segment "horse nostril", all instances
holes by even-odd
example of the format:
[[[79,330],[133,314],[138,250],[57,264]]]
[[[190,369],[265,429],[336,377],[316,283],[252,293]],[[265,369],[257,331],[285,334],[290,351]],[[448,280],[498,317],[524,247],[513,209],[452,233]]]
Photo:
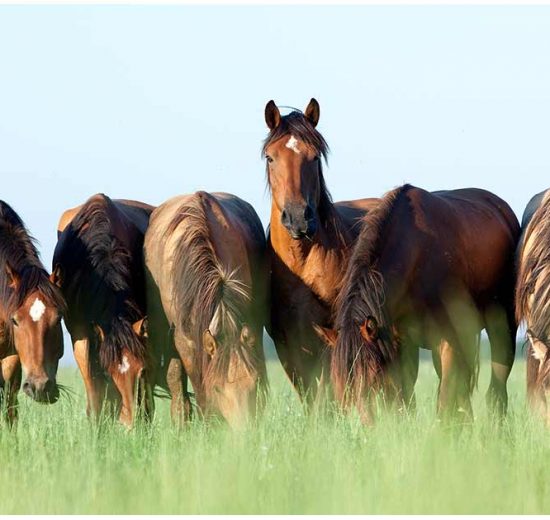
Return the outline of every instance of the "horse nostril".
[[[304,219],[307,221],[311,220],[314,216],[313,209],[312,210],[311,206],[308,205],[305,207],[304,214]]]
[[[30,396],[34,395],[33,394],[33,386],[30,382],[26,381],[25,381],[22,386],[22,391],[23,389],[24,393]]]
[[[288,225],[290,222],[289,215],[286,209],[283,209],[281,217],[281,220],[284,226]]]

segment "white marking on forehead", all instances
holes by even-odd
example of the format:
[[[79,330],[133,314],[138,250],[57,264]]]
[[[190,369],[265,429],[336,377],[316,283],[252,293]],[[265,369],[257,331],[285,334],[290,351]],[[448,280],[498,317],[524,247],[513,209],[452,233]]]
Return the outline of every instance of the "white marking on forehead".
[[[292,149],[296,154],[300,154],[300,151],[298,147],[298,141],[292,134],[285,146],[290,149]]]
[[[44,303],[37,297],[30,308],[29,312],[30,316],[34,322],[38,322],[42,317],[46,309],[46,307]]]
[[[122,362],[118,367],[119,372],[122,374],[126,373],[129,370],[130,366],[129,361],[126,355],[125,354],[122,358]]]

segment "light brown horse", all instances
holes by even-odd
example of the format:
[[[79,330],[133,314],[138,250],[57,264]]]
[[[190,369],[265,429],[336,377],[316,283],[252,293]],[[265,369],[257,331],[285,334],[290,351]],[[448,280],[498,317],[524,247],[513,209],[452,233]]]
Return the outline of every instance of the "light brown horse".
[[[64,294],[68,307],[65,321],[73,342],[74,355],[82,375],[87,395],[87,414],[95,417],[99,416],[106,398],[119,409],[119,420],[128,427],[133,424],[137,399],[146,416],[152,407],[152,396],[147,396],[146,371],[147,367],[145,315],[145,279],[143,265],[143,239],[153,207],[137,201],[113,200],[103,194],[96,194],[80,206],[66,211],[61,217],[58,228],[58,239],[53,260],[54,279]]]
[[[21,381],[21,366],[27,376],[22,387],[25,393],[36,401],[44,403],[52,403],[58,401],[59,393],[56,377],[59,359],[63,356],[63,340],[60,322],[65,309],[65,303],[59,291],[50,280],[46,271],[40,260],[33,241],[20,218],[10,206],[0,200],[0,361],[1,365],[0,384],[3,390],[4,404],[10,424],[17,418],[17,394]]]
[[[516,295],[516,315],[518,322],[524,321],[527,326],[527,335],[529,342],[526,352],[527,356],[527,393],[529,402],[533,409],[544,417],[546,422],[550,427],[550,356],[549,352],[550,336],[550,189],[533,196],[526,208],[522,220],[522,236],[518,247]]]
[[[444,418],[457,416],[469,421],[472,416],[470,397],[477,377],[480,331],[486,328],[491,345],[492,375],[487,398],[492,410],[504,413],[507,406],[506,383],[514,360],[516,327],[513,302],[514,280],[514,253],[519,236],[519,224],[510,207],[501,199],[487,191],[476,189],[430,192],[409,185],[405,185],[385,195],[378,207],[364,218],[362,230],[353,252],[337,304],[336,328],[339,334],[325,330],[322,335],[334,346],[332,361],[332,377],[337,398],[346,406],[355,405],[366,422],[372,421],[374,400],[377,391],[382,390],[389,401],[397,400],[407,405],[414,402],[414,386],[418,372],[419,347],[431,348],[435,367],[439,377],[438,412]]]
[[[296,110],[282,117],[273,100],[265,107],[265,119],[270,132],[264,143],[263,153],[267,161],[267,177],[272,195],[272,200],[268,247],[271,266],[271,322],[269,333],[274,340],[278,355],[289,378],[302,397],[314,398],[318,388],[315,381],[323,381],[323,368],[328,369],[328,357],[324,356],[326,348],[314,331],[314,325],[331,327],[333,322],[332,310],[354,241],[359,231],[358,223],[367,210],[377,202],[375,198],[333,203],[323,178],[322,163],[328,152],[327,143],[316,129],[320,113],[319,103],[312,98],[304,114]]]
[[[155,368],[154,383],[167,388],[172,395],[172,417],[177,422],[191,418],[191,406],[186,379],[191,380],[199,409],[203,414],[220,413],[232,427],[241,427],[254,413],[267,383],[262,334],[266,320],[268,277],[265,262],[265,236],[260,220],[251,205],[230,194],[198,192],[169,199],[153,212],[144,247],[148,281],[147,286],[150,346]]]

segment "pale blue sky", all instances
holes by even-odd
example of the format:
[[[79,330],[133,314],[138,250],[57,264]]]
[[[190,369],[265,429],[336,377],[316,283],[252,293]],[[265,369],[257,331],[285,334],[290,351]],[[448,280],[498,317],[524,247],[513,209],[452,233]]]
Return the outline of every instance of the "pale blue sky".
[[[320,129],[332,149],[325,177],[335,200],[379,195],[405,181],[430,190],[472,186],[490,189],[509,202],[519,217],[530,196],[550,185],[550,6],[533,7],[373,6],[334,7],[262,6],[121,6],[0,6],[0,197],[15,208],[40,243],[43,261],[50,269],[57,221],[61,212],[97,192],[159,204],[171,196],[200,189],[232,192],[252,202],[266,226],[271,202],[264,181],[264,165],[260,157],[261,142],[266,134],[263,112],[267,100],[304,109],[312,95],[321,103]]]

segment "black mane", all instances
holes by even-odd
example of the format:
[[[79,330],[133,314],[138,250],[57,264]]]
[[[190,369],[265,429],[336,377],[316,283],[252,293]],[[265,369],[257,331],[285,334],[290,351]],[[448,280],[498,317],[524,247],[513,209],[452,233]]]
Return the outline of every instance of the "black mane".
[[[61,313],[65,313],[65,302],[58,288],[50,282],[49,277],[40,259],[35,245],[35,241],[29,234],[23,222],[14,210],[5,201],[0,201],[0,305],[5,323],[10,334],[12,326],[10,318],[24,302],[28,295],[34,291],[39,291],[47,301],[59,309]],[[13,288],[10,272],[17,278],[17,285]]]

